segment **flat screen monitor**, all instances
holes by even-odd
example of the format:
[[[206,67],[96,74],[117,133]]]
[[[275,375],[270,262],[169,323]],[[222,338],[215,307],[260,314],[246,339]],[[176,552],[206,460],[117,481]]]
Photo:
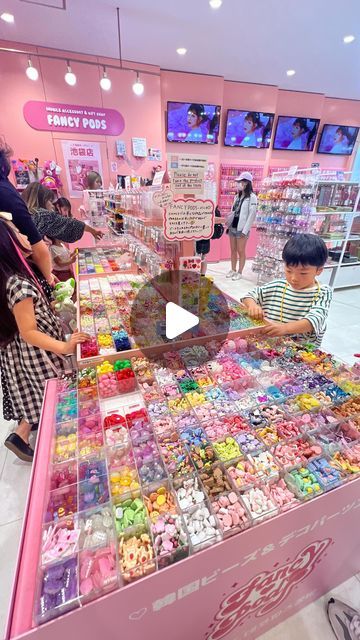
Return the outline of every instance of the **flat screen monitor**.
[[[274,120],[274,114],[270,113],[259,112],[229,109],[227,113],[227,118],[225,136],[224,142],[225,146],[247,147],[254,148],[269,148]]]
[[[274,150],[314,151],[315,142],[319,126],[320,120],[311,118],[301,117],[279,116],[276,129],[273,146]]]
[[[167,141],[172,142],[193,143],[214,144],[218,143],[220,120],[221,107],[217,105],[198,103],[167,102]]]
[[[318,147],[317,153],[336,155],[346,155],[350,156],[352,154],[357,137],[359,129],[358,127],[353,127],[345,125],[339,125],[325,124],[323,128]]]

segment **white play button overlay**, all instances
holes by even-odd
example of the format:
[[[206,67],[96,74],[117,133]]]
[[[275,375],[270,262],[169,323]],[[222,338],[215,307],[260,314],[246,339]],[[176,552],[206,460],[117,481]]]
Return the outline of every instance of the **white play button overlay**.
[[[195,315],[172,302],[168,302],[166,305],[166,335],[167,339],[173,339],[199,324],[199,318]]]

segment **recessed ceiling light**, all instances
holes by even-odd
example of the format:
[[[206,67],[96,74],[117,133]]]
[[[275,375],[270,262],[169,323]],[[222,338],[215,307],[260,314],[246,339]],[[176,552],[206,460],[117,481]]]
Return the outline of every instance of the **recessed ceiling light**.
[[[288,77],[294,76],[296,72],[294,69],[289,69],[288,71],[287,69],[287,73],[286,71]]]
[[[179,55],[185,55],[187,53],[187,49],[183,47],[179,47],[181,48],[177,48],[177,50],[176,50]]]
[[[209,0],[210,7],[213,9],[218,9],[220,8],[222,4],[222,0]]]
[[[4,12],[3,14],[2,12],[1,16],[0,16],[2,20],[8,23],[14,23],[14,15],[10,13]]]
[[[355,40],[355,36],[351,35],[348,35],[343,38],[343,42],[346,44],[350,44],[351,43]]]

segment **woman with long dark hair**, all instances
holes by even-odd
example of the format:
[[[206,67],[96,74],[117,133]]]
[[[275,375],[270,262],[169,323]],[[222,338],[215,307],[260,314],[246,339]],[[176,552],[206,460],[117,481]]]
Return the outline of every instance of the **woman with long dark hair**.
[[[29,241],[32,246],[32,252],[33,260],[44,277],[50,285],[54,285],[54,277],[51,272],[51,260],[49,251],[41,235],[38,231],[24,202],[15,188],[11,183],[8,178],[11,168],[10,158],[13,152],[8,145],[4,143],[0,143],[0,211],[6,212],[10,213],[18,229],[29,238]]]
[[[65,369],[64,356],[73,353],[77,344],[87,339],[86,334],[76,332],[71,336],[70,341],[66,342],[58,319],[52,310],[35,275],[25,259],[31,255],[31,246],[26,236],[22,235],[10,221],[12,215],[0,213],[0,305],[1,309],[0,336],[0,365],[3,396],[3,415],[6,420],[15,420],[18,424],[17,429],[6,438],[5,446],[16,454],[21,460],[32,461],[33,451],[29,444],[29,432],[39,422],[46,380],[62,374]]]
[[[64,242],[71,243],[78,241],[83,236],[84,232],[89,232],[96,240],[101,239],[104,234],[101,230],[94,228],[75,218],[71,218],[65,217],[54,210],[53,204],[55,199],[54,192],[39,183],[30,183],[23,192],[22,197],[26,203],[31,214],[36,227],[41,235]]]
[[[230,239],[231,257],[231,268],[226,277],[235,280],[241,279],[246,260],[246,245],[254,219],[255,219],[257,207],[257,198],[253,191],[252,183],[253,177],[250,172],[245,171],[240,174],[236,181],[239,186],[239,191],[235,198],[231,212],[226,221],[227,230]],[[237,272],[237,263],[239,260],[239,266]]]

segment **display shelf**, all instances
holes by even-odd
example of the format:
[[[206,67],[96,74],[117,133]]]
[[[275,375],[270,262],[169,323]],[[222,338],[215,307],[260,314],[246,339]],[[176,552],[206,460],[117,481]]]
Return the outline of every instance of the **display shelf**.
[[[238,191],[238,187],[234,179],[243,171],[250,171],[253,175],[253,189],[257,192],[260,187],[263,175],[263,165],[227,164],[221,164],[220,169],[220,180],[219,203],[219,207],[222,214],[227,215],[231,210],[234,199]]]
[[[105,627],[112,629],[122,610],[122,631],[136,640],[159,633],[159,614],[164,628],[170,623],[174,639],[179,640],[190,633],[213,640],[235,629],[241,623],[228,608],[228,600],[253,603],[252,583],[258,594],[262,577],[266,575],[266,592],[260,605],[269,606],[270,585],[276,585],[277,622],[305,604],[303,595],[312,591],[307,603],[345,579],[360,567],[360,557],[356,536],[360,465],[354,464],[359,438],[340,444],[345,431],[327,429],[325,424],[340,424],[351,405],[356,413],[359,400],[344,394],[343,386],[355,392],[360,389],[355,373],[326,353],[278,340],[259,341],[256,337],[230,344],[217,356],[208,351],[208,363],[201,363],[199,351],[185,350],[164,354],[158,362],[144,363],[143,359],[120,363],[114,374],[118,385],[131,379],[122,373],[134,370],[136,388],[108,396],[101,378],[106,369],[81,374],[78,381],[48,381],[39,430],[6,637],[45,638],[50,631],[56,639],[73,629],[94,640]],[[200,404],[200,396],[207,393],[215,412],[223,411],[229,389],[239,393],[232,412],[220,424],[240,425],[231,432],[243,447],[244,424],[250,420],[248,434],[257,427],[252,421],[262,411],[271,418],[265,400],[273,381],[280,385],[280,372],[284,381],[293,375],[315,404],[302,423],[300,412],[294,418],[305,431],[310,420],[311,434],[294,439],[278,429],[279,442],[283,445],[296,442],[308,488],[314,488],[305,498],[291,479],[300,469],[290,470],[286,461],[269,457],[271,446],[264,443],[261,450],[272,461],[268,471],[254,453],[244,452],[241,459],[229,459],[223,464],[215,452],[205,470],[198,468],[198,444],[194,448],[188,426],[190,414],[197,429],[210,431],[211,424],[199,422],[207,404]],[[124,512],[123,499],[128,497],[124,488],[117,492],[122,461],[131,466],[138,478],[130,497],[146,506],[160,494],[181,520],[184,533],[183,553],[161,554],[154,552],[139,572],[128,574],[128,558],[123,566],[122,541],[137,532],[118,526]],[[58,517],[54,525],[81,532],[78,544],[60,562],[72,557],[81,577],[71,593],[65,588],[60,608],[52,597],[40,599],[43,572],[56,573],[58,586],[59,566],[53,558],[42,569],[41,533],[48,528],[48,504],[55,506]],[[216,534],[199,541],[188,527],[194,508],[182,502],[184,496],[178,491],[184,481],[196,478]],[[251,487],[233,482],[230,467],[249,461],[255,468],[252,487],[274,501],[279,483],[280,493],[287,489],[288,504],[275,502],[260,514],[252,511]],[[216,515],[217,492],[212,492],[211,473],[231,488],[220,493],[222,500],[232,493],[231,503],[240,505],[243,521],[232,527]],[[177,436],[193,464],[190,475],[183,475],[180,467],[173,467],[166,448],[163,426],[165,415],[172,423],[172,443]],[[82,568],[84,544],[88,554],[101,558],[111,539],[114,551],[110,582],[107,563],[101,566],[101,575],[96,578],[96,565],[89,563],[86,575]],[[144,445],[151,446],[153,460],[162,460],[162,477],[154,485],[143,465]],[[100,495],[93,481],[83,493],[83,485],[89,473],[106,485],[109,499],[98,504]],[[199,384],[197,395],[189,397],[191,409],[181,419],[189,381]],[[259,636],[247,608],[242,628],[252,640]],[[79,501],[71,516],[63,502],[73,486]],[[148,393],[152,377],[159,402],[168,406],[166,415],[155,411],[154,396]],[[64,467],[73,485],[62,485],[61,500],[54,503],[57,481],[63,482]],[[192,604],[200,609],[195,621],[184,615],[189,603],[184,594],[191,594]],[[148,532],[160,517],[143,508]],[[278,605],[279,571],[282,585],[288,596],[284,606]],[[335,438],[335,444],[322,454],[324,438]],[[205,437],[207,454],[221,450]],[[286,415],[286,404],[276,403],[278,412],[285,408],[285,421],[293,420],[295,415]],[[267,616],[261,632],[273,625],[272,615]],[[152,549],[157,535],[157,526],[148,541]],[[103,444],[100,449],[91,434],[100,436]],[[87,539],[97,532],[95,549]],[[242,372],[242,388],[234,380]],[[179,395],[167,395],[175,385]],[[87,501],[86,512],[81,511],[84,496]],[[225,395],[219,405],[219,390]],[[106,530],[95,529],[95,521]],[[207,607],[200,606],[206,596]],[[332,553],[325,553],[332,544]]]
[[[252,268],[258,276],[258,285],[278,277],[283,277],[283,267],[281,257],[283,248],[289,237],[296,234],[310,232],[312,228],[312,215],[314,208],[317,176],[311,168],[298,170],[290,176],[288,171],[284,172],[274,172],[271,177],[264,180],[262,189],[258,196],[258,208],[256,220],[256,226],[259,236],[255,259]]]
[[[358,182],[337,181],[324,182],[320,180],[318,184],[316,197],[318,205],[316,213],[313,217],[314,225],[312,230],[321,237],[327,245],[330,257],[334,260],[333,264],[324,266],[327,270],[331,269],[330,279],[327,274],[321,279],[335,289],[350,286],[360,286],[359,252],[357,244],[360,239],[360,235],[355,231],[359,231],[356,224],[356,219],[360,214],[359,210],[360,188]],[[324,207],[336,210],[331,212],[319,211],[319,207]],[[346,266],[347,272],[343,277],[339,276]],[[355,267],[351,272],[349,266]],[[335,260],[335,252],[339,258]]]

